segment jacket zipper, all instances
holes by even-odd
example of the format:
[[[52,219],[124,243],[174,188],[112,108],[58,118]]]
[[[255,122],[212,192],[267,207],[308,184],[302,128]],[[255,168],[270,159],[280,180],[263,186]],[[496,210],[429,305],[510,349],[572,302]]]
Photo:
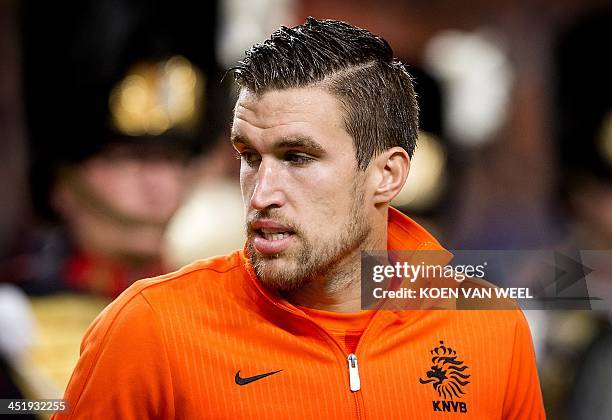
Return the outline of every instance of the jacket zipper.
[[[355,419],[365,419],[363,401],[363,397],[361,391],[361,384],[358,370],[357,357],[354,353],[350,353],[346,358],[348,364],[349,376],[349,388],[354,399]],[[334,345],[344,354],[344,349],[332,335],[318,324],[310,319],[306,317],[315,327],[331,340]],[[287,308],[282,308],[285,310],[300,318],[304,319],[304,316]],[[363,337],[370,326],[368,326],[362,335]],[[361,347],[361,338],[357,348]],[[274,302],[280,309],[282,307]],[[371,326],[374,317],[370,323]],[[376,317],[377,313],[373,316]]]
[[[361,389],[357,365],[357,359],[356,354],[352,353],[345,357],[349,365],[349,387],[354,398],[355,408],[355,418],[359,419],[363,419],[364,417],[362,413],[363,409],[362,407],[363,403],[359,390]],[[271,303],[278,308],[291,314],[301,319],[306,319],[310,322],[332,342],[340,351],[343,355],[345,355],[343,347],[338,342],[329,332],[311,319],[288,308],[284,307],[271,299]],[[353,360],[355,363],[354,368],[352,368],[349,360]],[[358,389],[353,391],[354,384],[358,384]]]
[[[360,379],[359,375],[357,361],[357,357],[352,353],[347,356],[349,375],[349,380],[350,390],[353,392],[359,391],[361,387],[360,384]]]
[[[351,353],[345,358],[349,364],[349,387],[355,403],[355,416],[357,419],[361,419],[365,418],[364,414],[363,399],[361,392],[361,386],[357,363],[357,356],[353,353]],[[344,356],[344,349],[332,335],[318,324],[311,319],[289,308],[285,307],[274,300],[274,299],[267,298],[273,305],[281,310],[301,319],[307,319],[337,347]],[[370,329],[375,318],[381,314],[376,313],[364,331],[357,346],[356,350],[362,347],[363,338]],[[353,368],[350,361],[354,361],[354,368]],[[355,390],[351,389],[353,388],[358,388]]]
[[[360,419],[364,418],[363,410],[363,397],[360,391],[361,388],[358,368],[357,357],[354,353],[350,353],[347,358],[349,374],[349,384],[354,398],[355,404],[356,418]]]

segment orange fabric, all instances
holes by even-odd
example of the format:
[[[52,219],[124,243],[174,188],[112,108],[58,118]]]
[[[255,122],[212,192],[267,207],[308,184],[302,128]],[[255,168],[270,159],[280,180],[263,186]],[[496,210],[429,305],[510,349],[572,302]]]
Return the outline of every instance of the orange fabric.
[[[355,352],[359,340],[364,331],[375,313],[373,310],[366,310],[355,313],[343,313],[320,310],[299,306],[298,308],[304,312],[307,316],[324,329],[333,335],[344,347],[347,354]]]
[[[403,418],[538,419],[544,416],[532,345],[527,323],[520,311],[377,311],[369,322],[356,349],[361,390],[350,392],[347,354],[341,343],[302,311],[260,285],[242,251],[229,255],[195,263],[171,274],[137,282],[101,313],[88,330],[83,340],[80,359],[65,393],[70,411],[54,418],[89,419],[198,419],[202,418],[253,419],[392,419]],[[396,249],[436,249],[441,247],[428,233],[410,219],[391,209],[389,220],[389,247]],[[432,352],[457,356],[443,359],[449,376],[456,372],[469,377],[461,387],[461,398],[438,395],[427,372],[432,370]]]

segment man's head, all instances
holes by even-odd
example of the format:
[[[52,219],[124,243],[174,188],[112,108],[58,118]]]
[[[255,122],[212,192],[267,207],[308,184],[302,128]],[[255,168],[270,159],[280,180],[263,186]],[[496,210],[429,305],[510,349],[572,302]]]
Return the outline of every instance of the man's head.
[[[166,144],[126,143],[119,142],[109,144],[100,151],[80,162],[62,166],[58,171],[57,179],[51,191],[52,205],[68,228],[72,239],[79,251],[95,256],[113,259],[121,262],[138,264],[159,258],[165,227],[181,202],[187,171],[185,152]]]
[[[386,239],[386,212],[389,201],[399,192],[406,178],[417,135],[417,107],[411,79],[403,65],[393,58],[391,48],[384,40],[366,31],[342,22],[309,20],[294,29],[281,28],[266,41],[253,47],[234,70],[236,79],[241,88],[236,106],[232,130],[232,141],[241,158],[241,183],[247,220],[248,252],[258,275],[265,284],[281,290],[294,290],[320,278],[349,278],[355,257],[363,246],[383,246]]]

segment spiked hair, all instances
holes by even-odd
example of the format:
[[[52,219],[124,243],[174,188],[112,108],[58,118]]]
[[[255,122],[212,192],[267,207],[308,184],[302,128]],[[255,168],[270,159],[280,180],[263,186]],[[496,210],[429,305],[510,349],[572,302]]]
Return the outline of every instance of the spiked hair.
[[[309,17],[304,24],[292,28],[282,27],[275,31],[268,40],[255,45],[246,51],[245,58],[231,69],[239,86],[259,95],[271,90],[317,86],[323,88],[338,99],[344,112],[345,129],[352,136],[359,168],[364,171],[373,157],[395,146],[403,147],[411,158],[415,150],[418,128],[418,107],[411,77],[403,63],[393,57],[393,51],[384,39],[365,30],[340,21],[332,20],[319,20]]]

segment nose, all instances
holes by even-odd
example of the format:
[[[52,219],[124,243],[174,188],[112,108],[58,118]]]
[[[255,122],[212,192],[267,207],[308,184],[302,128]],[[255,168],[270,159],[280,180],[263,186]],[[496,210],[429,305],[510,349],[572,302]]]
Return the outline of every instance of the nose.
[[[284,194],[281,187],[281,179],[280,168],[275,167],[273,162],[262,159],[256,174],[256,184],[250,199],[251,207],[258,210],[263,210],[272,207],[281,207],[284,203]]]

